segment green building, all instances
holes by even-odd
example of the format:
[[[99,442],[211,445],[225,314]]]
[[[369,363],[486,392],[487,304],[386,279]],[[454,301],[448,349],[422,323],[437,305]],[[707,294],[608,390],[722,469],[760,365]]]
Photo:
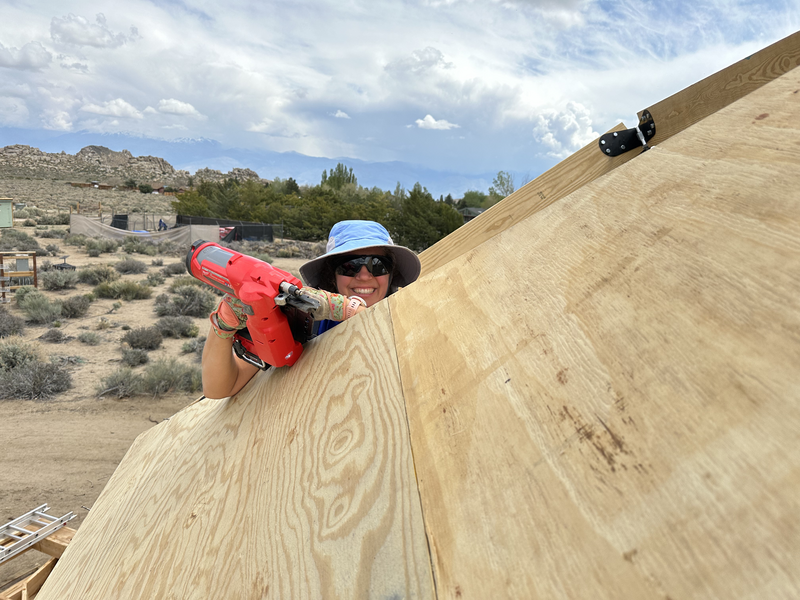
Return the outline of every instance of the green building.
[[[0,228],[9,227],[13,227],[13,200],[10,198],[0,198]]]

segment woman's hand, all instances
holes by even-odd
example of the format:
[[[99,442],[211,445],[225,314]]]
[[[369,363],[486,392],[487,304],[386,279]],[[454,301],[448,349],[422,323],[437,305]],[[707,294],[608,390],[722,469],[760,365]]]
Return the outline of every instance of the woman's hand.
[[[221,300],[215,311],[210,314],[210,319],[213,329],[217,336],[223,339],[228,339],[233,337],[237,331],[246,327],[247,323],[247,315],[252,313],[250,307],[237,298],[230,295],[226,294]]]

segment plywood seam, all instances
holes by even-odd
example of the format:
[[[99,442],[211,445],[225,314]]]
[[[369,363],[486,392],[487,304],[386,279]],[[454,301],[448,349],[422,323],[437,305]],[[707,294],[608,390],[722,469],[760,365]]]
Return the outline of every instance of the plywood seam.
[[[428,551],[434,594],[434,598],[439,598],[436,574],[433,562],[433,555],[424,508],[422,500],[417,472],[415,455],[411,435],[411,426],[408,414],[408,407],[405,398],[405,388],[402,377],[402,370],[399,363],[399,356],[396,350],[397,346],[395,334],[395,330],[392,313],[392,302],[387,302],[388,311],[392,338],[392,345],[395,349],[395,357],[397,361],[397,373],[399,378],[407,430],[409,448],[410,448],[416,486],[426,543]]]

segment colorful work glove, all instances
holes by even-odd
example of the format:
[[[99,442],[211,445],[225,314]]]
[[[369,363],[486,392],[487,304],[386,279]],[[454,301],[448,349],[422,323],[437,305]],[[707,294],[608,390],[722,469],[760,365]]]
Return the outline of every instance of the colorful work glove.
[[[238,330],[245,328],[247,324],[247,315],[252,314],[252,310],[239,299],[230,295],[226,294],[222,299],[214,312],[211,313],[209,317],[215,334],[224,339],[232,338],[236,334]]]
[[[348,297],[343,295],[308,287],[302,287],[302,293],[319,301],[320,307],[310,312],[315,321],[327,320],[342,321],[354,316],[361,306],[366,307],[366,302],[361,298],[357,296]],[[236,297],[226,294],[222,299],[214,312],[210,313],[210,320],[214,333],[221,338],[226,339],[234,337],[237,332],[247,326],[247,316],[252,313],[252,309]]]
[[[314,298],[319,301],[320,307],[310,313],[315,321],[327,320],[340,321],[346,320],[354,315],[360,306],[366,306],[365,300],[357,296],[348,297],[343,295],[313,288],[307,286],[302,288],[302,294]]]

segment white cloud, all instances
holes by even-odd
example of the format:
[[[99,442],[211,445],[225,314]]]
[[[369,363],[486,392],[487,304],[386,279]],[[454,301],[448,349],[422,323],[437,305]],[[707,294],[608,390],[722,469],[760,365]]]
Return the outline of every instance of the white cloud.
[[[22,99],[10,97],[0,97],[0,123],[5,126],[20,126],[25,124],[29,116],[29,112],[25,102]]]
[[[593,130],[591,116],[587,108],[576,102],[568,102],[564,111],[549,110],[537,116],[533,132],[534,137],[547,149],[547,156],[563,159],[593,140],[600,135]]]
[[[158,111],[165,114],[179,115],[182,116],[190,116],[194,118],[205,120],[207,117],[199,112],[191,104],[174,99],[160,99],[158,107]]]
[[[88,65],[79,62],[67,63],[62,62],[60,65],[63,69],[65,69],[77,72],[83,73],[85,74],[89,72]]]
[[[434,47],[428,47],[412,52],[410,57],[395,60],[386,65],[385,70],[393,74],[404,75],[415,75],[438,68],[443,69],[449,69],[453,67],[453,63],[446,61],[442,52]]]
[[[139,36],[137,28],[132,28],[130,38],[122,33],[115,33],[107,26],[105,16],[100,12],[96,17],[96,23],[91,23],[83,17],[70,14],[63,17],[53,17],[51,21],[50,30],[51,37],[54,42],[82,46],[89,46],[97,48],[113,48],[118,47]]]
[[[348,119],[352,118],[345,112],[341,110],[337,110],[335,114],[331,115],[337,118]]]
[[[81,107],[80,111],[106,116],[139,119],[143,118],[142,114],[133,106],[121,98],[118,98],[113,100],[105,102],[101,105],[93,104],[88,104]]]
[[[418,127],[422,129],[441,130],[447,130],[455,128],[460,128],[460,125],[450,123],[443,119],[437,120],[429,114],[422,119],[418,119],[415,121]]]
[[[0,67],[6,67],[15,69],[36,71],[40,70],[49,65],[52,60],[52,54],[46,50],[42,44],[37,41],[26,43],[20,50],[14,47],[6,48],[0,43]]]
[[[264,134],[272,137],[289,138],[294,138],[301,137],[300,133],[288,123],[286,119],[281,118],[277,119],[265,118],[259,123],[247,126],[247,131]]]
[[[49,109],[42,112],[41,117],[43,127],[49,130],[68,131],[72,129],[73,125],[70,115],[66,111]]]

